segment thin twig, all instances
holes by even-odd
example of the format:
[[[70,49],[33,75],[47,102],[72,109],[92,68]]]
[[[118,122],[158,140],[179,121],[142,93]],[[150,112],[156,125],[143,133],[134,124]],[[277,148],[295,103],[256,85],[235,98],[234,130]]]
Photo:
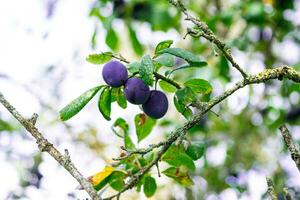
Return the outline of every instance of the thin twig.
[[[295,163],[300,173],[300,156],[299,152],[294,143],[293,140],[292,136],[289,131],[285,124],[279,128],[284,139],[284,141],[288,148],[291,154],[291,156]]]
[[[176,7],[186,16],[186,20],[190,21],[195,25],[201,30],[201,32],[199,36],[201,36],[205,38],[216,45],[219,48],[226,58],[232,65],[235,68],[241,73],[244,78],[248,77],[249,75],[241,68],[239,64],[235,61],[226,45],[222,41],[218,39],[205,23],[194,17],[187,12],[187,10],[183,4],[180,0],[168,0],[169,2],[170,3]],[[194,36],[196,35],[191,35]]]
[[[275,190],[274,187],[272,180],[268,177],[266,177],[267,184],[268,188],[267,191],[269,195],[272,200],[277,200],[277,195]]]
[[[128,158],[133,155],[136,154],[144,155],[152,151],[156,148],[158,148],[164,145],[164,142],[160,142],[156,144],[152,144],[148,146],[150,147],[144,148],[143,148],[132,150],[124,149],[126,148],[122,147],[121,146],[122,150],[126,151],[126,154],[122,156],[117,158],[113,158],[113,160],[117,161],[126,159],[127,158]]]
[[[181,88],[180,84],[171,79],[168,78],[156,72],[153,73],[156,78],[159,79],[160,79],[169,83],[176,87],[177,89],[181,89]]]
[[[42,152],[46,151],[48,153],[62,166],[74,177],[89,195],[93,200],[101,200],[96,191],[88,180],[82,175],[71,161],[69,155],[67,151],[65,151],[65,155],[61,154],[53,145],[53,144],[49,142],[35,126],[35,123],[37,119],[37,115],[35,113],[31,119],[27,119],[22,116],[6,99],[0,91],[0,101],[1,103],[21,124],[36,140],[36,144],[37,143],[40,150]]]

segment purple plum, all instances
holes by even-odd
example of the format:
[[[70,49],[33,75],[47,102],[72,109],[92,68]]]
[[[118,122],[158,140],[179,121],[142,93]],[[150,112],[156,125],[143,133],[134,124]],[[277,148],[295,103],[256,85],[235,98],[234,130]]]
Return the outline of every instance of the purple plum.
[[[111,61],[104,65],[102,72],[102,75],[104,80],[109,86],[114,87],[119,87],[123,85],[126,81],[128,77],[128,73],[126,67],[121,63],[117,61]]]
[[[143,104],[142,105],[143,111],[150,117],[156,119],[162,118],[166,113],[168,109],[168,100],[166,96],[163,92],[157,90],[153,90],[150,92],[150,96],[147,101]]]
[[[148,99],[150,95],[150,90],[148,86],[139,78],[135,77],[128,79],[125,84],[124,91],[125,96],[128,101],[133,104],[137,104],[136,105],[145,103]]]

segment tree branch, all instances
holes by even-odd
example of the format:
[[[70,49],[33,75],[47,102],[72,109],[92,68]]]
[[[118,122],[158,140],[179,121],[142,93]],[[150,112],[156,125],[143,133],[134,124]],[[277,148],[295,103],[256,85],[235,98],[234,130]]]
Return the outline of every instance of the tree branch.
[[[272,181],[269,177],[266,177],[267,185],[268,187],[267,191],[269,195],[272,200],[277,200],[277,195],[275,189],[274,190],[274,185]]]
[[[93,200],[101,200],[100,196],[98,195],[96,191],[88,180],[82,175],[71,161],[67,151],[65,151],[65,155],[61,154],[47,139],[46,140],[40,131],[35,127],[35,123],[37,119],[37,114],[33,114],[33,116],[29,119],[24,118],[6,99],[0,91],[0,101],[3,106],[10,112],[13,117],[17,119],[24,128],[35,138],[39,148],[41,152],[47,152],[77,180],[82,187],[89,195]]]
[[[205,38],[217,46],[226,58],[232,65],[235,68],[241,73],[244,78],[248,77],[249,76],[240,66],[234,59],[231,54],[225,43],[218,39],[205,23],[194,17],[187,12],[187,10],[181,1],[182,0],[168,0],[169,2],[170,3],[176,7],[186,16],[186,20],[190,21],[200,29],[201,31],[198,36],[201,36]],[[190,35],[195,36],[199,33],[195,32],[189,32],[188,30],[188,34],[192,34]]]
[[[289,150],[291,154],[291,156],[295,163],[300,173],[300,155],[298,150],[295,145],[293,141],[293,139],[288,129],[285,124],[279,128],[284,139],[284,141]]]
[[[184,136],[188,130],[201,121],[202,116],[212,109],[216,105],[223,101],[229,96],[238,90],[248,85],[262,83],[266,82],[272,79],[277,79],[281,80],[285,78],[289,79],[295,82],[300,83],[300,73],[292,68],[287,66],[283,66],[278,68],[265,70],[262,72],[255,75],[252,75],[238,82],[231,88],[227,90],[222,94],[210,100],[206,106],[200,112],[196,114],[188,121],[181,127],[172,132],[168,138],[164,141],[159,143],[164,144],[159,148],[161,148],[157,153],[153,161],[143,168],[129,180],[123,189],[117,194],[110,197],[103,199],[106,200],[110,200],[118,196],[122,193],[135,186],[135,184],[139,181],[141,177],[145,174],[155,165],[159,162],[162,156],[175,141],[179,138]]]

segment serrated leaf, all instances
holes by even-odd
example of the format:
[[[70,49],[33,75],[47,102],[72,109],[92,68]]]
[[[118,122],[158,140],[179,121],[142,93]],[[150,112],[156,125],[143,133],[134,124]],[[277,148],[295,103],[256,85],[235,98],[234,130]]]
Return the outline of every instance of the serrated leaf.
[[[171,165],[178,167],[182,166],[186,166],[187,168],[191,170],[195,170],[195,165],[193,160],[186,154],[182,145],[176,146],[178,145],[172,145],[162,157],[162,160],[166,162]]]
[[[133,49],[136,54],[140,56],[142,55],[144,51],[143,47],[138,38],[136,34],[136,32],[130,24],[128,25],[129,35]]]
[[[61,120],[65,121],[71,118],[75,115],[88,103],[103,86],[98,86],[88,90],[81,95],[77,98],[75,99],[62,109],[59,112]]]
[[[175,94],[179,102],[180,102],[186,106],[187,105],[195,101],[196,101],[196,96],[192,89],[188,87],[187,87],[177,90]]]
[[[162,50],[168,48],[173,44],[173,40],[166,40],[161,42],[156,46],[155,50],[155,54],[157,54]]]
[[[141,65],[139,62],[133,62],[129,64],[128,63],[128,68],[127,68],[129,72],[133,74],[134,73],[135,73],[139,72]]]
[[[125,185],[125,181],[124,181],[126,177],[126,174],[124,172],[120,171],[113,171],[111,175],[107,178],[109,179],[108,182],[113,189],[117,191],[121,191],[124,187]]]
[[[89,62],[93,64],[102,64],[106,63],[111,60],[112,56],[113,56],[112,52],[106,52],[98,54],[93,54],[87,55],[89,56],[85,59]]]
[[[202,142],[192,142],[188,147],[186,151],[187,155],[189,155],[193,160],[197,160],[203,156],[205,149],[205,144]]]
[[[207,81],[203,79],[192,79],[188,80],[188,81],[184,83],[184,85],[190,88],[196,93],[208,94],[212,92],[212,88],[211,84]]]
[[[106,166],[103,170],[97,173],[90,178],[89,179],[94,188],[98,191],[105,186],[108,182],[108,181],[107,177],[111,175],[111,174],[114,170],[114,168],[109,166]]]
[[[146,56],[143,56],[141,61],[141,65],[139,69],[139,73],[141,77],[141,78],[146,84],[151,86],[153,83],[153,79],[154,65],[150,56],[148,55],[144,55]]]
[[[168,49],[164,49],[158,52],[161,54],[164,53],[168,53],[181,58],[185,60],[192,65],[200,67],[207,65],[207,62],[201,60],[199,57],[192,53],[188,51],[178,48],[166,48]]]
[[[178,112],[179,112],[187,119],[189,119],[192,115],[193,114],[190,108],[189,108],[182,103],[178,101],[177,97],[175,95],[173,99],[174,100],[174,104]]]
[[[110,120],[111,118],[110,119],[111,109],[111,91],[109,87],[105,88],[102,92],[99,97],[98,106],[98,108],[101,113],[106,120]]]
[[[138,142],[142,141],[145,138],[150,134],[152,130],[156,123],[156,120],[151,118],[144,114],[137,114],[135,117],[135,123],[136,133],[138,138]]]
[[[173,179],[180,184],[186,187],[193,185],[193,182],[189,175],[187,170],[183,170],[182,168],[172,167],[169,168],[162,172],[165,175]]]
[[[165,81],[161,80],[159,83],[159,85],[163,91],[164,90],[166,92],[173,93],[177,91],[177,88],[171,84]]]
[[[156,59],[155,57],[155,61],[156,61],[162,65],[163,66],[169,67],[173,67],[175,64],[175,56],[172,55],[167,53],[166,53],[159,55]]]
[[[144,182],[143,186],[144,192],[144,193],[148,198],[153,196],[155,193],[157,188],[156,181],[153,177],[149,176],[146,176]]]

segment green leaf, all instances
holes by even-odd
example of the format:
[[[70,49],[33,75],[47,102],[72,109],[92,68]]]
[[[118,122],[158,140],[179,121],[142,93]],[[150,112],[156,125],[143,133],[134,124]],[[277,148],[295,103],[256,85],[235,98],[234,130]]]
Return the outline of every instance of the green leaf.
[[[173,179],[180,184],[186,187],[193,185],[193,182],[188,173],[188,171],[183,169],[184,168],[171,167],[162,172],[165,175]]]
[[[140,66],[139,71],[141,78],[146,84],[151,86],[153,83],[153,75],[152,77],[154,70],[154,65],[150,56],[148,55],[146,55],[142,57],[141,64],[141,68]]]
[[[125,109],[127,106],[127,102],[124,94],[121,88],[121,87],[117,88],[112,88],[111,95],[111,102],[117,101],[118,105],[122,108]]]
[[[135,145],[129,135],[129,133],[126,133],[124,138],[124,142],[125,148],[131,150],[136,148]]]
[[[136,191],[139,192],[140,192],[143,185],[144,184],[145,176],[142,176],[141,179],[139,179],[136,185]]]
[[[110,120],[111,118],[110,119],[111,109],[111,91],[109,87],[108,87],[104,89],[100,95],[98,103],[98,108],[101,113],[106,120]]]
[[[161,80],[159,83],[160,86],[162,90],[164,90],[166,92],[173,93],[177,91],[177,88],[171,84],[165,81]]]
[[[166,48],[168,49],[164,49],[159,52],[160,54],[164,53],[168,53],[181,58],[185,60],[192,65],[200,67],[207,65],[207,62],[203,61],[197,56],[190,52],[179,48]]]
[[[175,57],[173,55],[166,53],[159,55],[156,59],[155,57],[155,61],[156,61],[162,65],[168,67],[173,67],[175,64]]]
[[[136,33],[136,32],[131,25],[128,25],[129,34],[131,42],[132,43],[133,49],[136,54],[140,56],[143,54],[144,50],[142,45],[138,39]]]
[[[61,120],[65,121],[71,118],[75,115],[88,103],[103,86],[98,86],[93,88],[92,88],[85,92],[62,109],[59,112]]]
[[[173,40],[166,40],[161,42],[156,46],[155,51],[156,56],[158,54],[159,54],[160,51],[164,49],[168,48],[173,44]]]
[[[155,194],[157,187],[156,182],[154,178],[150,176],[146,176],[144,181],[143,190],[144,188],[144,193],[148,198],[153,196]]]
[[[96,41],[97,37],[97,28],[95,28],[95,29],[92,36],[91,41],[91,46],[93,50],[96,48],[97,40]]]
[[[88,55],[88,57],[86,58],[86,62],[87,61],[93,64],[103,64],[111,60],[112,56],[113,56],[112,52],[103,52],[105,53],[96,54],[92,54]]]
[[[141,65],[139,62],[133,62],[129,64],[128,63],[128,68],[127,68],[129,72],[133,74],[134,73],[135,73],[139,72]]]
[[[178,167],[182,166],[186,166],[187,168],[191,170],[195,170],[195,165],[193,160],[186,154],[182,145],[176,146],[178,145],[172,145],[162,157],[162,160],[166,162],[171,165]]]
[[[211,84],[207,81],[203,79],[192,79],[188,80],[188,81],[184,83],[184,85],[190,88],[196,93],[208,94],[212,92],[212,88]]]
[[[120,107],[124,109],[127,108],[127,102],[124,94],[122,90],[119,90],[120,92],[118,96],[117,97],[117,102]]]
[[[124,179],[126,178],[126,174],[124,172],[120,171],[114,171],[108,178],[108,182],[113,189],[117,191],[121,191],[124,188],[125,184]]]
[[[189,108],[179,101],[178,100],[176,96],[174,96],[174,104],[178,112],[179,112],[187,119],[189,119],[192,115],[193,114],[191,109]]]
[[[152,130],[156,123],[156,120],[151,118],[144,114],[137,114],[135,117],[135,123],[136,133],[138,138],[138,142],[142,141],[145,138],[150,134]]]
[[[163,65],[155,60],[153,60],[154,67],[154,71],[157,72]]]
[[[184,69],[195,68],[201,68],[202,66],[193,65],[189,64],[184,64],[172,70],[167,71],[165,72],[165,76],[169,76],[173,73],[180,70]]]
[[[187,87],[177,90],[175,94],[179,102],[184,103],[182,104],[187,105],[195,101],[196,101],[196,96],[192,89],[188,87]]]
[[[117,34],[113,29],[112,27],[111,27],[107,29],[107,32],[105,41],[106,43],[111,49],[116,50],[118,48],[118,44],[119,42]]]
[[[0,133],[2,131],[6,131],[11,132],[15,129],[14,128],[12,125],[5,121],[1,119],[0,120]]]
[[[122,138],[123,138],[126,133],[128,133],[129,129],[129,126],[126,121],[122,118],[118,118],[114,123],[111,128],[112,128],[112,131],[118,136]],[[116,129],[118,128],[119,130]]]
[[[193,160],[197,160],[203,156],[205,150],[205,146],[203,142],[192,142],[188,147],[186,151],[187,155],[189,155]]]

